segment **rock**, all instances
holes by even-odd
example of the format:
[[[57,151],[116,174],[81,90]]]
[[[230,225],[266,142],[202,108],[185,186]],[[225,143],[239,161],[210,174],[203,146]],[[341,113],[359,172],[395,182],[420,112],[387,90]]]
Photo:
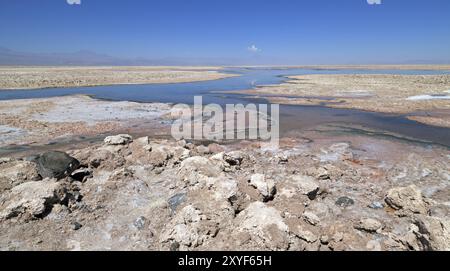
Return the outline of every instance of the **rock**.
[[[296,175],[291,178],[296,185],[299,192],[304,195],[307,195],[310,200],[314,200],[316,197],[320,189],[319,184],[312,177],[301,175]]]
[[[186,198],[186,193],[178,193],[180,194],[176,194],[169,198],[168,203],[171,210],[173,212],[176,210],[178,206],[185,202]]]
[[[316,225],[320,223],[320,221],[319,217],[315,214],[311,212],[306,211],[305,213],[304,211],[303,217],[305,221],[312,225]]]
[[[243,233],[248,233],[252,242],[254,242],[259,246],[267,247],[265,249],[276,250],[286,250],[289,244],[288,235],[289,228],[283,220],[278,210],[272,207],[268,207],[263,203],[258,201],[249,204],[247,208],[240,212],[236,218],[237,227],[236,231],[236,235]]]
[[[51,180],[47,179],[40,182],[27,182],[13,188],[2,200],[0,207],[0,220],[13,218],[14,217],[23,216],[26,218],[38,218],[46,214],[51,211],[53,205],[62,202],[66,199],[66,191],[61,184],[54,179]]]
[[[131,136],[127,134],[119,134],[121,135],[109,136],[104,139],[104,143],[107,145],[124,145],[128,144],[133,141],[132,136]]]
[[[383,225],[378,221],[374,219],[370,218],[363,218],[365,219],[361,219],[355,226],[356,229],[368,232],[370,233],[379,232],[383,229]]]
[[[196,157],[192,157],[188,158],[181,163],[180,172],[181,175],[188,175],[191,173],[195,172],[208,177],[216,177],[220,174],[220,169],[213,164],[210,160],[204,157],[198,156],[194,156]]]
[[[321,180],[327,180],[331,178],[329,173],[327,169],[323,167],[319,167],[317,170],[316,177]]]
[[[450,219],[446,218],[444,219],[422,215],[417,215],[414,219],[414,224],[416,227],[414,233],[421,244],[423,250],[446,251],[450,251]]]
[[[240,213],[239,214],[237,219],[241,221],[240,228],[251,231],[258,230],[267,227],[271,225],[275,225],[279,230],[287,232],[288,231],[288,227],[283,220],[278,210],[272,207],[269,207],[265,204],[261,202],[254,202],[249,204],[247,208]]]
[[[210,154],[211,152],[208,147],[204,146],[205,145],[201,145],[196,147],[196,151],[200,154]]]
[[[78,222],[73,222],[71,225],[72,229],[76,231],[82,228],[82,224],[81,224]]]
[[[211,153],[219,153],[224,151],[225,149],[224,147],[216,143],[212,143],[208,145],[208,148]]]
[[[221,200],[225,200],[228,202],[232,202],[236,200],[238,195],[238,186],[237,182],[233,179],[225,178],[217,178],[214,182],[213,187],[214,185],[215,197],[216,199]]]
[[[338,198],[335,203],[335,205],[345,208],[351,206],[355,204],[354,200],[348,197],[344,196],[339,198]]]
[[[0,163],[0,193],[3,191],[8,190],[15,186],[25,182],[32,181],[37,181],[41,179],[38,172],[37,166],[35,163],[24,161],[9,159],[8,160],[4,159],[2,163]]]
[[[93,172],[91,169],[85,168],[81,168],[81,169],[74,170],[70,176],[72,178],[77,181],[82,182],[84,182],[89,178],[93,176]]]
[[[264,175],[262,174],[255,174],[251,176],[250,181],[250,185],[251,185],[259,191],[262,196],[264,201],[267,201],[273,198],[276,192],[276,189],[274,181],[270,179],[266,179]]]
[[[241,164],[244,159],[246,155],[243,152],[239,151],[233,151],[224,154],[224,159],[229,165],[233,166],[237,166],[241,165]]]
[[[385,200],[388,205],[394,209],[400,211],[401,214],[406,213],[427,214],[427,208],[425,203],[423,199],[421,191],[414,185],[411,185],[406,187],[399,187],[390,189],[387,194]]]
[[[275,158],[278,164],[287,164],[289,160],[288,156],[284,154],[279,154],[275,156]]]
[[[142,216],[138,217],[133,223],[133,224],[136,228],[136,229],[140,230],[144,228],[146,223],[146,218]]]
[[[178,243],[180,248],[186,249],[187,248],[193,248],[197,247],[216,234],[216,229],[212,228],[210,224],[207,223],[207,217],[198,209],[192,205],[188,205],[180,210],[163,232],[160,239],[160,243]]]
[[[303,240],[309,243],[313,243],[317,241],[318,239],[318,238],[315,234],[310,231],[302,229],[300,226],[297,226],[296,229],[293,230],[294,235]]]
[[[91,155],[88,159],[88,163],[90,167],[97,169],[97,168],[106,169],[112,170],[122,166],[125,164],[125,160],[122,156],[117,155],[110,151],[105,149],[99,149]]]
[[[80,166],[80,162],[74,158],[63,152],[51,151],[52,152],[47,152],[39,156],[36,162],[38,166],[38,170],[39,174],[42,178],[53,178],[60,179],[64,178],[68,176],[75,170]]]
[[[384,208],[384,204],[380,202],[376,201],[375,201],[371,203],[368,207],[372,209],[382,209]]]

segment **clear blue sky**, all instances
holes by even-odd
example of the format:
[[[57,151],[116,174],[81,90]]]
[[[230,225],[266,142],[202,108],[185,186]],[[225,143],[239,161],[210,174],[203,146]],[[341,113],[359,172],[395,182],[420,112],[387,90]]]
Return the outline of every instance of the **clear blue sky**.
[[[88,50],[123,57],[161,58],[166,57],[250,59],[256,58],[268,62],[283,62],[287,64],[386,63],[417,61],[450,61],[450,0],[383,0],[381,5],[369,5],[366,0],[177,0],[82,0],[81,5],[69,5],[66,0],[0,0],[0,46],[19,51],[36,52],[65,52]],[[259,50],[250,50],[252,44]]]

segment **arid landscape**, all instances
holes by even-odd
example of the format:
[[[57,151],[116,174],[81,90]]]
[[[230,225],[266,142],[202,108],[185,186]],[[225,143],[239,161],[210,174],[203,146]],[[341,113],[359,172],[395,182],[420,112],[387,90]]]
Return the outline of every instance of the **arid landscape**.
[[[450,193],[449,146],[397,136],[349,123],[326,123],[282,133],[279,150],[261,140],[209,141],[175,140],[170,137],[170,104],[99,100],[85,95],[46,98],[0,100],[0,250],[283,250],[301,251],[380,250],[450,250]],[[402,115],[435,126],[448,127],[450,110],[446,92],[450,87],[448,75],[310,75],[290,76],[288,81],[279,85],[261,86],[242,93],[265,97],[275,103],[356,109]],[[128,69],[125,81],[120,77],[124,74],[120,68],[111,69],[111,77],[99,77],[96,84],[145,83],[128,71],[145,70],[146,83],[216,79],[222,76],[219,68],[168,68],[163,71],[138,67]],[[71,68],[57,68],[54,74],[67,74],[49,83],[43,79],[50,75],[39,75],[40,70],[35,71],[39,80],[30,79],[30,68],[24,68],[23,76],[12,85],[9,75],[0,78],[0,85],[39,88],[94,84],[84,77],[92,71],[99,72],[98,67],[70,73]],[[3,74],[22,74],[21,68],[3,69]],[[66,83],[64,77],[69,74],[70,78]]]
[[[278,1],[238,0],[216,1],[205,0],[99,1],[77,0],[40,1],[0,1],[0,252],[12,261],[11,266],[55,262],[40,255],[30,260],[20,251],[145,251],[142,264],[176,270],[290,270],[285,265],[298,269],[318,269],[385,268],[395,261],[404,269],[437,263],[437,257],[425,259],[420,252],[450,252],[450,1],[388,0],[335,1],[288,0]],[[127,270],[141,263],[103,252],[87,260],[72,256],[90,253],[64,253],[56,256],[68,267],[81,269],[81,263],[122,265]],[[392,258],[384,261],[377,252],[407,252],[382,254]],[[361,266],[352,256],[366,256]]]

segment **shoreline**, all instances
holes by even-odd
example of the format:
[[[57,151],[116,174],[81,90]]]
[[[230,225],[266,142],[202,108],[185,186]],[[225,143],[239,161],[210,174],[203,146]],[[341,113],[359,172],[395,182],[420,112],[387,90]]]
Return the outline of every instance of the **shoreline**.
[[[187,83],[216,80],[238,76],[238,74],[221,73],[222,67],[140,67],[135,66],[131,67],[12,67],[0,66],[0,91],[15,90],[30,90],[60,88],[85,87],[125,85],[154,84]]]
[[[265,99],[272,103],[276,103],[288,105],[319,105],[339,109],[353,109],[372,112],[403,115],[407,118],[425,124],[446,128],[450,128],[450,75],[389,75],[383,74],[357,75],[353,74],[327,75],[312,74],[310,75],[286,76],[287,81],[278,85],[267,85],[245,90],[227,92],[237,94],[247,94],[259,98]],[[418,112],[426,114],[417,116]]]

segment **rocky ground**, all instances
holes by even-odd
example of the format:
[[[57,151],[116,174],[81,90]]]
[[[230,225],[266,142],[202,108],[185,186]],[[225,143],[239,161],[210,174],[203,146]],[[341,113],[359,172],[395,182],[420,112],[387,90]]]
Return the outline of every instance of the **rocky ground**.
[[[150,129],[157,131],[162,129],[163,116],[169,114],[171,108],[170,104],[154,103],[145,103],[105,101],[94,99],[87,96],[77,95],[51,98],[12,100],[0,101],[0,147],[11,145],[28,145],[36,143],[41,145],[67,137],[83,136],[87,137],[127,130],[133,128],[134,131],[145,130],[148,134]],[[140,127],[132,127],[136,124]]]
[[[105,85],[130,84],[169,83],[175,83],[199,81],[212,80],[230,77],[235,75],[220,73],[220,68],[216,67],[0,67],[0,89],[32,89],[43,88],[66,87],[96,86]]]
[[[450,127],[450,75],[380,75],[311,75],[291,76],[289,81],[281,85],[267,86],[245,91],[239,93],[255,94],[267,97],[272,103],[310,105],[324,105],[335,108],[346,108],[377,112],[400,114],[406,114],[410,119],[427,124],[445,127]]]
[[[337,137],[304,135],[281,139],[281,150],[275,151],[257,142],[242,142],[225,145],[215,144],[204,145],[183,141],[151,140],[147,137],[134,139],[128,135],[108,136],[103,143],[81,149],[43,153],[22,159],[0,158],[0,250],[296,250],[450,250],[450,190],[449,151],[440,147],[416,145],[361,136],[352,139]]]

